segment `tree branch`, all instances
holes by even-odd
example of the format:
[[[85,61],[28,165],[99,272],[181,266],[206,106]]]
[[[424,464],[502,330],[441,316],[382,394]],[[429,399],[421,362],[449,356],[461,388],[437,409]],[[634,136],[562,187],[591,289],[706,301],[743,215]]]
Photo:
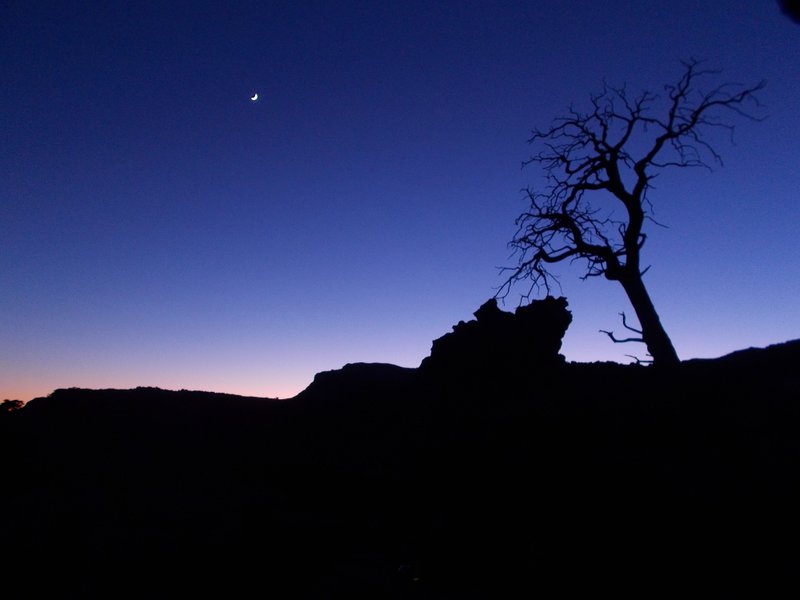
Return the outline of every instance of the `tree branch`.
[[[616,338],[613,331],[599,330],[599,332],[604,333],[609,336],[610,339],[615,343],[627,343],[631,342],[644,343],[644,339],[640,337],[638,338],[630,338],[620,339]]]
[[[625,87],[603,86],[601,93],[592,96],[586,113],[570,107],[565,115],[554,120],[549,128],[533,130],[528,142],[539,145],[539,151],[523,162],[523,166],[535,163],[541,166],[547,183],[538,190],[524,189],[531,207],[516,220],[517,230],[509,246],[518,258],[517,267],[500,269],[509,276],[497,292],[507,294],[514,283],[523,279],[531,279],[531,289],[543,287],[548,291],[555,278],[548,268],[555,263],[582,261],[586,267],[582,279],[603,275],[612,280],[642,276],[648,269],[640,270],[640,254],[647,238],[644,228],[648,222],[656,223],[648,194],[657,171],[669,167],[709,167],[709,163],[721,163],[721,157],[703,136],[705,130],[720,127],[732,129],[720,116],[721,111],[758,120],[746,107],[750,102],[758,106],[756,95],[764,86],[764,81],[749,87],[736,84],[723,84],[703,93],[697,87],[698,80],[718,73],[702,67],[697,60],[682,63],[684,71],[675,83],[665,86],[663,98],[649,91],[632,96]],[[602,196],[612,201],[595,204],[591,200]]]

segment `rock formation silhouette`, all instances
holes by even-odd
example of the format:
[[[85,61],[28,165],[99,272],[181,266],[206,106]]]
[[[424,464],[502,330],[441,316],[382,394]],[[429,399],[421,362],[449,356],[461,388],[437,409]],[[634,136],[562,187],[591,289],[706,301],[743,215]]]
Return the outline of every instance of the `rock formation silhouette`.
[[[519,307],[513,313],[500,310],[494,297],[487,301],[474,312],[475,320],[461,321],[453,327],[453,331],[433,341],[430,356],[422,361],[421,369],[433,374],[473,379],[490,373],[499,374],[513,374],[521,369],[527,372],[544,369],[565,362],[565,357],[559,353],[563,338],[572,320],[566,298],[549,296]]]

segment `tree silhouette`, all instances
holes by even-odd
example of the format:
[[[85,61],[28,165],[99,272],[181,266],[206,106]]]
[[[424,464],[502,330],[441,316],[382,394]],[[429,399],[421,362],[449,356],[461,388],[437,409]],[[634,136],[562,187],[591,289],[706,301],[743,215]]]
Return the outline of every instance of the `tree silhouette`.
[[[10,413],[14,411],[18,410],[24,406],[24,404],[21,400],[17,400],[5,399],[0,404],[0,414]]]
[[[648,221],[656,224],[648,196],[652,181],[660,170],[672,167],[706,167],[723,161],[706,137],[715,128],[734,129],[723,117],[731,115],[757,119],[746,109],[751,103],[757,105],[756,93],[764,87],[764,81],[749,87],[727,82],[704,91],[698,87],[699,80],[719,72],[701,68],[697,60],[684,62],[682,74],[676,83],[665,85],[663,97],[646,91],[632,97],[624,87],[605,86],[600,94],[591,97],[591,110],[582,113],[570,107],[566,115],[553,121],[547,130],[535,130],[528,142],[542,146],[540,151],[522,164],[541,164],[549,184],[541,191],[525,190],[531,206],[516,219],[518,229],[509,245],[519,257],[518,266],[503,269],[511,272],[497,295],[506,295],[514,283],[527,278],[532,283],[524,298],[543,286],[548,292],[554,277],[548,266],[563,261],[583,261],[587,270],[581,279],[599,276],[621,284],[639,320],[639,329],[628,324],[623,314],[623,325],[636,336],[620,339],[605,331],[614,342],[644,342],[655,365],[673,365],[680,361],[642,279],[648,268],[641,268],[641,251],[648,235],[643,231]]]

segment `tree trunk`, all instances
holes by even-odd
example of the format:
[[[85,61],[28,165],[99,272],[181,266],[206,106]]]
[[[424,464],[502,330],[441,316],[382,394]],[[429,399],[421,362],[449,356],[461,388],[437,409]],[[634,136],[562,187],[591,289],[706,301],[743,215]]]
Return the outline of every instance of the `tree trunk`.
[[[664,328],[641,278],[638,274],[634,277],[627,277],[619,279],[636,313],[642,332],[642,337],[653,360],[653,365],[662,367],[679,365],[680,360],[669,337]]]

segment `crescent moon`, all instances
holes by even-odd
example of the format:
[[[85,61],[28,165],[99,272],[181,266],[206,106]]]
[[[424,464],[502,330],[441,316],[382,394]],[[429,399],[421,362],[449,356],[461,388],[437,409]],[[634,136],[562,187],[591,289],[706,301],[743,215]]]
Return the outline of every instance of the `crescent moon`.
[[[256,101],[258,98],[258,94],[256,93],[249,99],[252,101]]]

